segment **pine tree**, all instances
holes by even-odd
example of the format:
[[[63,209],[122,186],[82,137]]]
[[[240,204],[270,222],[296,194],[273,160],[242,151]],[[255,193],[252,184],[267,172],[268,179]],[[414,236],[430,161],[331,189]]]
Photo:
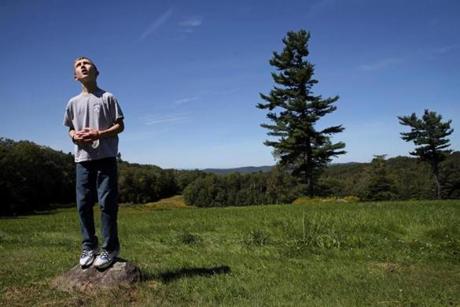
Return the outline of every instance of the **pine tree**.
[[[273,123],[260,125],[269,130],[268,135],[278,138],[274,140],[267,140],[264,144],[274,148],[274,156],[279,160],[279,164],[289,170],[307,186],[309,195],[313,196],[315,183],[322,169],[331,161],[332,157],[346,153],[342,150],[345,146],[344,142],[332,143],[329,136],[344,131],[341,125],[329,127],[318,131],[316,125],[317,121],[327,114],[336,110],[334,104],[339,98],[338,96],[324,99],[320,96],[315,96],[312,92],[312,88],[318,81],[313,79],[314,65],[305,59],[309,55],[308,42],[311,34],[303,29],[297,32],[288,32],[283,40],[284,48],[281,53],[274,52],[270,64],[276,68],[278,72],[272,74],[273,79],[276,84],[268,95],[260,94],[261,98],[268,103],[260,103],[256,106],[261,109],[268,109],[267,118]]]
[[[430,163],[433,176],[436,186],[436,195],[439,200],[441,197],[441,184],[439,178],[439,165],[452,151],[447,149],[450,146],[448,136],[454,131],[450,127],[451,120],[442,123],[442,116],[433,111],[425,110],[422,118],[420,120],[414,112],[409,116],[399,116],[400,124],[411,127],[411,131],[401,133],[401,138],[408,142],[413,141],[416,146],[415,151],[409,153],[412,155],[417,156],[421,161],[426,161]]]
[[[367,189],[367,199],[372,200],[391,200],[396,198],[395,190],[395,186],[394,182],[388,173],[385,157],[387,155],[374,155],[374,159],[371,161],[368,172],[369,173],[369,177]]]

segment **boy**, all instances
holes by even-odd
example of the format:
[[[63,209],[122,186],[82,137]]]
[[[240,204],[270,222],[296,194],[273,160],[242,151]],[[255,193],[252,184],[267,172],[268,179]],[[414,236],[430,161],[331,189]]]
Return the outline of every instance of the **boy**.
[[[99,74],[96,64],[86,57],[79,57],[74,62],[74,79],[80,82],[82,86],[82,92],[68,101],[64,118],[64,125],[69,128],[69,135],[75,145],[76,179],[76,199],[80,222],[80,228],[82,236],[82,251],[80,259],[81,268],[89,267],[94,261],[94,266],[99,269],[104,269],[110,266],[115,260],[119,253],[119,243],[117,230],[118,196],[117,173],[118,134],[124,130],[123,114],[115,97],[111,94],[99,88],[96,81]],[[93,214],[93,206],[98,200],[101,210],[101,219],[103,240],[102,251],[98,253],[98,240],[95,234],[95,230]]]

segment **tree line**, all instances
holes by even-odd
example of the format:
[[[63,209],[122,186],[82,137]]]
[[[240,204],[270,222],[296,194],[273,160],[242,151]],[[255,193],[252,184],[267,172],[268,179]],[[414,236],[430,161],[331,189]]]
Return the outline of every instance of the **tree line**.
[[[274,204],[290,203],[302,194],[304,188],[299,184],[298,180],[279,167],[274,167],[270,172],[260,172],[248,174],[233,173],[225,175],[208,174],[193,181],[186,187],[183,194],[186,203],[194,206],[203,207],[245,206],[253,205]]]
[[[290,203],[298,197],[304,195],[306,188],[303,182],[280,166],[275,166],[269,171],[246,174],[234,173],[223,175],[218,175],[197,170],[185,170],[163,169],[157,166],[131,163],[118,159],[119,169],[120,203],[140,204],[151,202],[174,195],[183,194],[187,204],[200,207],[245,206],[252,205]],[[72,204],[75,200],[75,167],[72,154],[59,151],[27,141],[15,141],[0,137],[0,215],[20,214],[49,209],[51,206]],[[328,165],[318,178],[318,182],[314,191],[314,195],[329,197],[356,196],[363,200],[384,200],[433,199],[437,197],[437,187],[432,178],[430,165],[416,158],[400,157],[385,159],[385,155],[378,155],[369,163],[353,163]],[[439,182],[443,186],[441,198],[460,199],[460,152],[452,152],[439,165]]]
[[[399,156],[394,158],[386,159],[385,155],[376,155],[370,163],[350,163],[333,165],[325,169],[319,180],[318,195],[339,197],[350,196],[356,196],[363,200],[375,201],[382,200],[437,199],[438,195],[437,185],[433,180],[430,165],[416,158]],[[452,152],[439,165],[439,181],[443,188],[440,196],[444,199],[460,199],[460,152]]]
[[[328,197],[343,198],[349,196],[354,196],[363,201],[400,200],[419,199],[437,199],[437,185],[432,179],[429,165],[415,158],[405,157],[397,157],[386,160],[384,155],[377,155],[370,163],[357,163],[335,164],[327,166],[318,178],[313,195],[321,197]],[[290,203],[298,197],[305,195],[306,184],[279,166],[273,168],[270,172],[246,174],[233,173],[224,175],[208,174],[195,181],[184,190],[184,197],[187,203],[199,207],[239,206]],[[441,197],[445,199],[460,199],[460,152],[455,152],[447,156],[439,166],[439,180],[443,187]]]
[[[16,142],[10,139],[0,138],[0,215],[6,215],[47,209],[51,203],[69,203],[74,201],[75,197],[75,180],[73,158],[72,154],[65,154],[37,144],[27,141]]]
[[[0,138],[0,216],[27,213],[48,209],[55,205],[71,204],[75,202],[75,167],[74,158],[71,153],[66,154],[61,151],[57,151],[45,146],[41,146],[29,141],[14,141],[10,139]],[[129,163],[118,158],[119,168],[118,178],[120,191],[119,195],[121,203],[144,203],[156,201],[160,199],[182,193],[183,189],[191,182],[206,174],[198,170],[192,171],[166,170],[156,166]]]

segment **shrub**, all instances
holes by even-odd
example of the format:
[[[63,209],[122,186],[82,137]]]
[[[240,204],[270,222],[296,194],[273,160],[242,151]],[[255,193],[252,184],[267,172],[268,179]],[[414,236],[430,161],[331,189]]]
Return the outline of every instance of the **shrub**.
[[[244,243],[249,246],[262,246],[270,243],[271,239],[271,237],[269,233],[263,230],[257,229],[253,230],[251,230],[246,236],[244,239]]]
[[[178,238],[181,243],[188,245],[194,245],[198,244],[202,241],[201,237],[197,234],[191,233],[187,231],[184,231],[179,234]]]

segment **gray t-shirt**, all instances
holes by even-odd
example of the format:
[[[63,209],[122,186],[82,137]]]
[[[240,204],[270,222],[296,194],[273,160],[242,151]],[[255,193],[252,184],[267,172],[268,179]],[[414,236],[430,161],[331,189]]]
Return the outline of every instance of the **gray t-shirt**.
[[[99,89],[94,93],[83,93],[70,99],[67,105],[64,117],[64,125],[77,131],[87,128],[93,128],[99,130],[105,130],[113,126],[116,120],[124,118],[122,111],[117,100],[112,94]],[[118,152],[118,135],[111,137],[105,137],[95,141],[91,144],[75,145],[75,162],[80,162],[92,160],[96,160],[111,157],[116,157]]]

